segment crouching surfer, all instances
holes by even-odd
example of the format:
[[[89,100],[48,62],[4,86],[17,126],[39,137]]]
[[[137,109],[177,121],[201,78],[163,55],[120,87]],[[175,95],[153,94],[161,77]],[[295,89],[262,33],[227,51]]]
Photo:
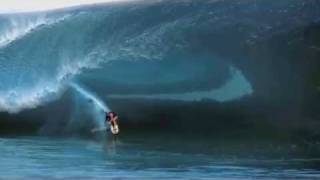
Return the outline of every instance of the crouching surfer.
[[[108,112],[107,114],[106,112],[105,123],[104,127],[100,128],[95,128],[90,131],[93,133],[95,133],[96,132],[108,130],[108,126],[110,127],[111,133],[115,135],[119,133],[120,129],[119,131],[118,119],[118,115],[114,112]]]
[[[118,134],[119,132],[118,117],[118,115],[114,112],[108,112],[106,115],[106,119],[105,121],[107,125],[107,123],[110,125],[110,129],[113,135],[114,134]]]

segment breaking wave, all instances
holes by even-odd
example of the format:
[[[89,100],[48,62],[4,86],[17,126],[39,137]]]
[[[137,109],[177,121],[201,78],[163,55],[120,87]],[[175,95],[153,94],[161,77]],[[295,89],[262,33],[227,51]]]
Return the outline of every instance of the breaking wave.
[[[173,1],[135,2],[75,8],[57,11],[4,15],[0,15],[0,112],[18,113],[27,109],[33,109],[58,99],[71,87],[79,87],[74,82],[83,83],[103,99],[98,102],[105,102],[110,98],[147,98],[195,101],[206,99],[222,102],[228,102],[250,96],[268,97],[267,92],[277,91],[279,85],[273,76],[272,63],[263,60],[251,52],[257,49],[262,49],[274,36],[299,29],[318,21],[320,11],[315,11],[317,1],[304,2],[293,0],[289,4],[283,3],[247,0],[243,1],[229,2],[219,1]],[[291,68],[286,60],[281,65]],[[298,76],[292,76],[293,83]],[[273,86],[266,87],[269,83]],[[107,108],[101,105],[105,111]]]

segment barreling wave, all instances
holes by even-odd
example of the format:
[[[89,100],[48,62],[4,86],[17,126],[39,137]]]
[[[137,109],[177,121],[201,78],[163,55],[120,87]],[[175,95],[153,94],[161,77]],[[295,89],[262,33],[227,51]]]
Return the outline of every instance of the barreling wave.
[[[218,92],[234,79],[230,68],[238,69],[242,72],[240,85],[236,83],[232,87],[236,89],[245,85],[246,89],[240,89],[242,93],[236,93],[236,97],[229,98],[223,97],[223,93],[213,94],[214,99],[237,99],[254,93],[256,87],[252,84],[257,82],[253,73],[253,65],[248,67],[250,71],[246,69],[245,58],[238,50],[255,47],[259,43],[276,34],[305,26],[313,22],[319,17],[317,11],[307,11],[314,5],[310,2],[301,6],[300,1],[296,0],[292,1],[289,8],[284,4],[273,2],[262,2],[254,3],[249,0],[236,3],[223,1],[165,1],[143,2],[85,7],[73,9],[47,12],[9,15],[0,15],[0,111],[16,113],[29,108],[35,108],[60,97],[74,79],[87,84],[104,98],[109,94],[117,96],[134,94],[151,95],[163,94],[180,97],[184,94],[192,95],[197,94],[197,99],[202,98],[195,92]],[[305,18],[297,16],[302,12],[306,12]],[[204,98],[209,98],[207,93]]]

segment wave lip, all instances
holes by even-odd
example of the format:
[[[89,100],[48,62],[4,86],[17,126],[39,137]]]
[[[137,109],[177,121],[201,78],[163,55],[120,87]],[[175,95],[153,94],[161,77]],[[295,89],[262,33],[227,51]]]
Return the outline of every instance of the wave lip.
[[[26,35],[40,27],[44,26],[48,26],[59,22],[64,20],[68,17],[67,15],[60,18],[50,18],[45,16],[41,16],[34,18],[36,19],[31,19],[20,17],[9,17],[5,23],[4,24],[5,29],[4,27],[1,31],[1,25],[0,28],[0,48],[2,48],[8,45],[16,40],[21,38]]]
[[[21,1],[19,0],[11,0],[9,1],[1,2],[0,10],[0,14],[19,13],[25,12],[46,11],[51,10],[68,8],[77,6],[81,6],[101,3],[120,2],[124,2],[135,1],[133,0],[63,0],[47,1],[29,0],[28,3],[21,6]]]
[[[21,44],[19,40],[33,40],[32,38],[40,33],[48,31],[41,28],[54,25],[73,17],[68,12],[67,14],[50,16],[46,14],[25,16],[19,15],[10,15],[0,20],[0,48],[3,54],[0,54],[0,67],[2,79],[0,83],[0,112],[18,113],[26,109],[32,109],[58,98],[68,86],[67,85],[74,76],[81,73],[82,69],[88,69],[97,68],[101,60],[94,60],[92,56],[93,51],[81,59],[71,59],[67,57],[60,60],[50,61],[50,57],[42,57],[38,59],[34,56],[29,57],[29,55],[35,52],[26,51],[28,53],[21,54],[17,49]],[[45,63],[45,70],[38,66]],[[14,54],[10,54],[11,50],[15,50]],[[32,48],[34,43],[29,43]],[[34,51],[38,53],[39,49]],[[34,50],[39,46],[35,46]]]

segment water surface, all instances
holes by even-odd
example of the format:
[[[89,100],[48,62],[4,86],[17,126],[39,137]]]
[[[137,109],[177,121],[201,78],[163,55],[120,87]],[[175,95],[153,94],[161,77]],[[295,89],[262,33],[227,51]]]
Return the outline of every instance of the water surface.
[[[120,137],[116,139],[111,137],[101,140],[73,138],[24,137],[0,138],[0,169],[1,167],[0,179],[95,179],[283,179],[320,179],[320,172],[317,166],[320,160],[315,158],[290,157],[275,155],[266,155],[263,153],[251,153],[242,153],[243,150],[230,150],[231,146],[227,144],[224,146],[218,145],[214,147],[215,142],[210,145],[209,141],[203,141],[196,143],[191,141],[189,145],[187,140],[173,138],[148,136]],[[247,147],[248,152],[253,150],[249,147]]]

